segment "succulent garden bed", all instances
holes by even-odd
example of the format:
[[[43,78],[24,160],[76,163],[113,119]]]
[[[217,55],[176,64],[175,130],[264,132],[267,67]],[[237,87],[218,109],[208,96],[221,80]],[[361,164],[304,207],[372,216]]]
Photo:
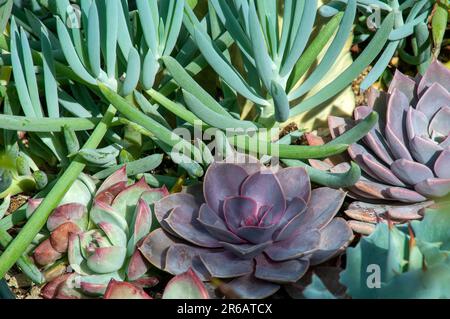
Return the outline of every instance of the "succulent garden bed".
[[[449,1],[445,0],[339,0],[333,1],[267,0],[87,0],[29,1],[7,0],[0,2],[0,279],[0,299],[177,299],[250,298],[255,299],[450,298],[450,64]]]

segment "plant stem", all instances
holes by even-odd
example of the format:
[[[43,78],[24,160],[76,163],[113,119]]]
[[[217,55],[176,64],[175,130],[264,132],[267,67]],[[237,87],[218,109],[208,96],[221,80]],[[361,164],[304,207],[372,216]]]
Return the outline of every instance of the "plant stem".
[[[86,165],[81,156],[77,155],[49,193],[45,198],[17,236],[6,249],[0,257],[0,278],[4,277],[6,273],[17,261],[31,243],[35,237],[44,226],[50,214],[58,205],[63,197],[70,188],[75,180],[84,169]],[[102,120],[95,129],[90,137],[84,146],[87,149],[93,149],[97,148],[107,131],[114,117],[116,110],[113,106],[109,106]]]
[[[67,126],[75,131],[79,131],[92,130],[101,120],[101,118],[77,118],[73,117],[65,118],[33,118],[22,116],[6,115],[0,114],[0,129],[31,132],[61,132],[64,126]]]
[[[43,284],[45,280],[41,272],[31,260],[25,255],[21,255],[17,261],[17,265],[26,276],[36,284]],[[12,242],[13,238],[12,236],[8,234],[4,229],[0,229],[0,246],[6,247]]]

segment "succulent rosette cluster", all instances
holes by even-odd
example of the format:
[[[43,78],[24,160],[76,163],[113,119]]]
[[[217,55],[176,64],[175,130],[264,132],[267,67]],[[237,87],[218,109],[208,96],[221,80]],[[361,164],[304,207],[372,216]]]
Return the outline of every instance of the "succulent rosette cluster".
[[[129,185],[125,166],[106,179],[92,195],[92,188],[72,188],[69,192],[71,198],[85,198],[82,202],[69,201],[56,208],[48,219],[47,226],[50,235],[35,248],[33,255],[36,264],[49,268],[65,256],[72,272],[63,274],[52,281],[43,289],[42,293],[45,298],[76,298],[99,297],[104,296],[108,288],[109,293],[117,297],[124,291],[124,297],[145,296],[142,288],[152,287],[158,282],[156,278],[146,275],[150,265],[137,249],[142,239],[149,234],[152,228],[152,218],[151,205],[156,201],[169,194],[166,188],[156,189],[150,188],[144,179]],[[39,204],[39,200],[34,200],[29,203],[29,214]]]
[[[344,133],[375,110],[380,116],[379,121],[375,128],[358,143],[349,147],[348,154],[362,169],[363,175],[358,183],[349,189],[351,195],[361,201],[352,203],[347,211],[347,215],[358,220],[351,223],[356,231],[369,232],[374,228],[369,224],[389,218],[395,221],[402,221],[421,218],[423,209],[431,205],[435,199],[444,197],[450,193],[450,70],[437,61],[433,61],[424,75],[412,78],[397,71],[386,93],[372,88],[368,95],[368,106],[358,107],[354,113],[354,119],[347,119],[336,117],[329,117],[329,128],[333,138]],[[348,165],[340,165],[333,167],[328,163],[313,161],[316,167],[338,171],[345,169]]]
[[[345,198],[345,192],[328,188],[311,189],[309,177],[303,168],[292,168],[280,169],[276,172],[261,165],[256,159],[238,154],[230,159],[212,164],[206,173],[202,187],[187,188],[184,192],[170,195],[155,203],[155,215],[162,228],[155,230],[143,241],[140,250],[153,265],[174,275],[183,273],[192,268],[204,282],[216,278],[224,280],[227,290],[235,296],[246,298],[263,298],[274,294],[283,284],[296,282],[305,274],[309,267],[323,262],[337,255],[347,247],[353,236],[352,232],[345,220],[335,217]]]

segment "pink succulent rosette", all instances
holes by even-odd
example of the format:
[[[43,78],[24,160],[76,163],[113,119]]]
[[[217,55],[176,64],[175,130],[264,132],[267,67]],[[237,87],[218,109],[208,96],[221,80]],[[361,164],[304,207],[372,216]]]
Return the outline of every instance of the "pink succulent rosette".
[[[83,187],[72,187],[68,193],[68,202],[57,207],[48,219],[47,228],[50,233],[49,237],[41,242],[34,250],[33,257],[37,264],[47,269],[66,256],[71,271],[53,280],[44,287],[42,294],[44,298],[73,299],[95,297],[102,297],[108,291],[116,298],[120,296],[120,291],[124,292],[124,299],[132,295],[143,296],[142,288],[152,287],[158,283],[157,277],[146,276],[150,266],[137,248],[142,240],[152,230],[152,203],[169,194],[166,188],[152,189],[143,179],[133,184],[129,185],[125,167],[113,174],[102,183],[94,195],[90,193],[89,188]],[[32,200],[29,204],[28,214],[32,214],[40,200]],[[82,203],[74,202],[77,198],[88,198],[92,199]]]

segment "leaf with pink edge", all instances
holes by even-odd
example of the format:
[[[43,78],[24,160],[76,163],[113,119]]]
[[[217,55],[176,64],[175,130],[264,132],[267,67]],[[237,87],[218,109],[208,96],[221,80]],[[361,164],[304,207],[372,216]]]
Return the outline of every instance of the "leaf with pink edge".
[[[127,277],[129,281],[133,281],[137,280],[141,278],[146,274],[150,267],[149,262],[144,258],[139,250],[136,250],[132,255],[129,261],[127,269]]]
[[[69,238],[70,234],[77,234],[81,231],[79,227],[75,224],[70,222],[63,224],[53,231],[50,236],[50,240],[52,247],[56,250],[61,253],[63,253],[67,252],[69,242]]]
[[[117,225],[105,222],[101,222],[96,225],[104,232],[111,243],[115,246],[126,247],[127,243],[127,239],[126,235],[123,230],[119,227]]]
[[[134,214],[133,219],[131,226],[131,236],[128,242],[127,249],[127,255],[131,256],[135,250],[138,242],[147,235],[149,234],[152,226],[152,215],[148,204],[144,199],[139,199],[139,201]]]
[[[145,291],[137,287],[130,283],[124,282],[120,282],[115,280],[111,280],[105,292],[104,299],[152,299]]]
[[[118,214],[126,220],[128,224],[131,224],[133,217],[138,201],[144,192],[150,191],[152,190],[146,182],[145,179],[141,179],[141,180],[134,184],[128,187],[116,196],[111,206],[116,210]]]
[[[127,221],[112,207],[102,202],[95,202],[93,207],[90,212],[90,218],[92,222],[98,225],[99,223],[106,222],[115,225],[119,227],[128,234],[129,228]]]
[[[77,224],[82,230],[87,229],[88,223],[88,219],[87,208],[83,205],[74,203],[62,205],[57,207],[50,216],[47,221],[47,229],[51,232],[63,224],[70,222]]]
[[[209,299],[210,297],[208,292],[204,284],[193,270],[189,269],[187,272],[176,276],[170,280],[166,287],[162,299]]]
[[[34,260],[38,265],[45,266],[49,265],[53,263],[62,257],[62,254],[53,248],[52,243],[51,245],[50,239],[45,239],[34,251],[33,256]]]
[[[87,264],[90,269],[96,273],[101,274],[105,274],[115,272],[122,268],[124,264],[126,256],[126,247],[112,246],[110,247],[102,247],[94,248],[93,252],[87,257]]]

